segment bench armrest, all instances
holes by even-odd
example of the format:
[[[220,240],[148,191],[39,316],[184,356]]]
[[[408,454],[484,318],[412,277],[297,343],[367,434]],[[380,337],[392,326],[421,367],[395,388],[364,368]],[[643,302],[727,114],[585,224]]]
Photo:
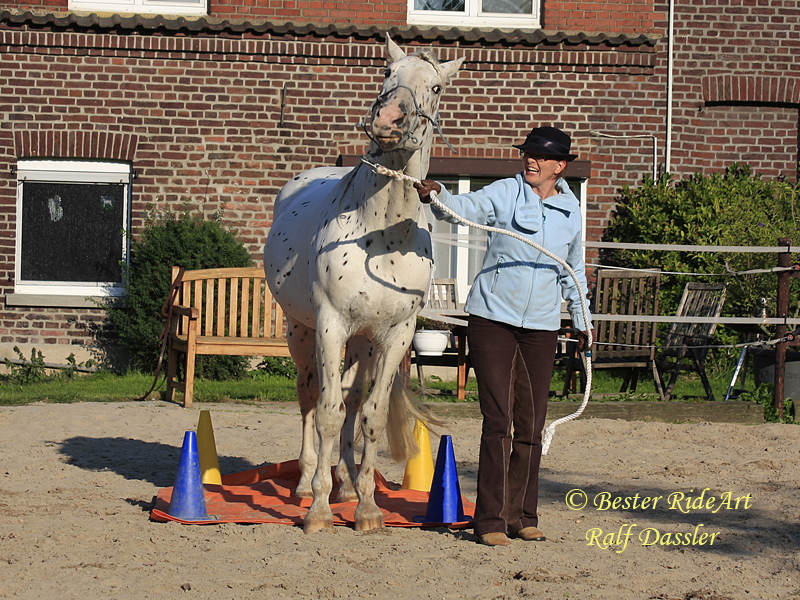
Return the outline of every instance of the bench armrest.
[[[192,320],[196,320],[200,318],[200,313],[198,308],[179,305],[173,305],[172,311],[174,315],[178,316],[187,317]]]

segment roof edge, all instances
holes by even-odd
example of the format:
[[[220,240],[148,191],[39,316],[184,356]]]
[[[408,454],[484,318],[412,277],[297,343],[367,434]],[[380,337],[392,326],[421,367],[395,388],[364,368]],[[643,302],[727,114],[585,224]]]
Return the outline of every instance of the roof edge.
[[[552,45],[569,46],[626,46],[631,47],[654,46],[658,40],[642,34],[638,36],[557,32],[546,32],[542,30],[457,28],[420,27],[416,26],[382,28],[377,26],[296,24],[292,22],[278,23],[265,20],[230,19],[225,18],[101,13],[61,12],[3,9],[0,13],[0,28],[64,31],[116,31],[122,33],[129,31],[149,32],[160,35],[174,35],[189,34],[258,37],[266,35],[325,39],[329,38],[382,39],[387,33],[397,42],[429,44],[436,41],[441,44],[488,45],[502,47]]]

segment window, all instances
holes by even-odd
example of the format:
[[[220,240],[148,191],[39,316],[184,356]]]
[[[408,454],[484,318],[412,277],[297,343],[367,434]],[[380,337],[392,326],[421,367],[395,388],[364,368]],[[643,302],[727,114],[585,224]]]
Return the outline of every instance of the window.
[[[456,278],[459,296],[458,303],[464,303],[476,275],[482,267],[485,251],[487,235],[485,231],[470,228],[466,226],[439,220],[434,217],[429,206],[425,205],[426,214],[429,224],[432,228],[432,248],[435,269],[434,278]],[[428,178],[437,180],[444,185],[450,193],[459,194],[479,190],[498,178],[458,177],[459,178],[438,177],[431,173]],[[587,183],[585,179],[566,177],[571,190],[581,202],[582,228],[585,239],[586,217],[586,204],[585,200]]]
[[[408,0],[408,24],[414,24],[479,27],[509,27],[540,28],[540,0]]]
[[[208,0],[69,0],[68,5],[69,10],[76,11],[98,11],[119,13],[182,15],[204,16],[208,14]]]
[[[123,292],[122,279],[122,263],[128,259],[128,244],[124,232],[129,226],[129,209],[131,166],[127,163],[56,160],[20,160],[18,164],[18,178],[15,263],[15,294],[75,296],[121,296]]]

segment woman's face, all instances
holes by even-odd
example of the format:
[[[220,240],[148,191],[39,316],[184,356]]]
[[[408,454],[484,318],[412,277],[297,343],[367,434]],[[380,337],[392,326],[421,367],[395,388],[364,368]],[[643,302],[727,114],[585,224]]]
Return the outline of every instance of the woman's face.
[[[554,184],[566,166],[566,161],[548,157],[543,155],[527,153],[523,151],[521,154],[523,165],[523,170],[526,180],[535,190],[543,186],[547,187]]]

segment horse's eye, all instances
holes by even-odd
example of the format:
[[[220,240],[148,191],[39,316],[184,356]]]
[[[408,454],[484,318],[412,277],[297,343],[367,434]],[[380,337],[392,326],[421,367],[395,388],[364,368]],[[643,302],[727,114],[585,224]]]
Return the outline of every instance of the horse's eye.
[[[438,95],[439,94],[441,93],[442,89],[443,88],[439,85],[435,85],[433,88],[433,92]]]
[[[386,68],[384,72],[384,77],[387,78],[391,75],[391,69],[387,68]]]

